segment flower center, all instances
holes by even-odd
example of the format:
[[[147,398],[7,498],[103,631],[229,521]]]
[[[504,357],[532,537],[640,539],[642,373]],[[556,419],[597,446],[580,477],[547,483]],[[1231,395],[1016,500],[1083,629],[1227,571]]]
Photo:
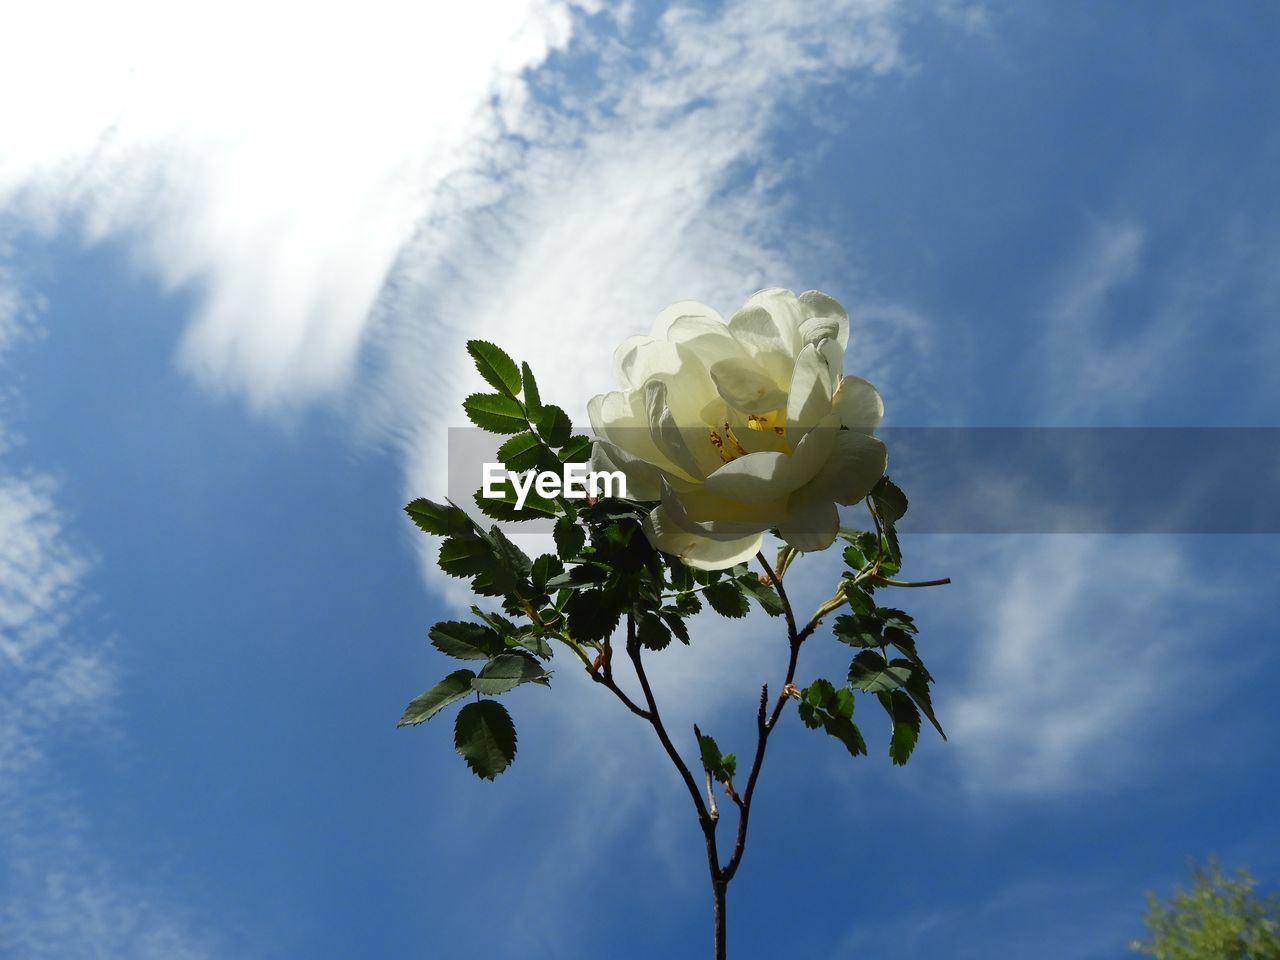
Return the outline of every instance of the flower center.
[[[764,432],[772,430],[777,436],[785,436],[785,428],[781,421],[783,420],[782,411],[775,411],[764,415],[754,414],[748,416],[748,427],[753,430]]]
[[[709,429],[709,438],[710,442],[717,452],[722,462],[727,463],[747,453],[734,434],[728,422],[724,421],[721,427]]]

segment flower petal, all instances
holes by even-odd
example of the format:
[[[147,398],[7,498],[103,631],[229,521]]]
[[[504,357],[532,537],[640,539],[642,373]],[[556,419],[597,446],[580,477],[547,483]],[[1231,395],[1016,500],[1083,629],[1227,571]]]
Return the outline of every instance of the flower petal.
[[[724,321],[720,314],[712,308],[694,300],[684,300],[672,304],[661,311],[655,319],[651,333],[653,339],[666,340],[676,340],[670,334],[670,329],[676,322],[687,319],[710,322],[723,328]]]
[[[762,309],[771,319],[779,344],[771,347],[762,345],[757,349],[773,349],[793,357],[797,355],[802,345],[799,332],[800,324],[811,315],[792,291],[782,288],[769,288],[753,294],[735,317],[745,314],[752,314],[751,319],[743,321],[742,327],[743,333],[752,334],[763,332],[765,328],[758,317],[753,312]],[[734,318],[730,319],[730,327],[734,326]],[[739,336],[739,331],[735,330],[735,336]]]
[[[657,376],[677,374],[681,368],[681,359],[674,344],[651,337],[629,337],[614,353],[614,371],[617,382],[623,390],[633,390],[642,388],[645,382]]]
[[[668,390],[666,383],[661,380],[649,380],[645,386],[646,418],[648,422],[650,435],[659,452],[689,479],[700,479],[706,474],[689,448],[685,435],[667,403]]]
[[[621,471],[626,479],[626,497],[633,500],[658,500],[662,495],[663,475],[659,468],[650,463],[635,457],[607,441],[597,440],[593,445],[590,464],[593,471]]]
[[[807,552],[824,550],[832,544],[839,530],[840,520],[836,506],[831,500],[808,495],[803,490],[790,497],[787,516],[778,524],[778,534],[789,544],[796,549]]]
[[[846,310],[836,299],[818,291],[811,290],[803,293],[798,298],[803,307],[806,317],[818,317],[834,319],[838,326],[838,331],[834,338],[838,343],[842,353],[847,349],[849,338],[849,318]]]
[[[645,519],[643,529],[650,543],[658,550],[676,556],[690,567],[712,570],[725,569],[748,560],[760,550],[763,540],[763,533],[727,539],[716,539],[685,530],[673,521],[663,505],[659,505]]]
[[[807,431],[832,412],[831,379],[826,359],[815,344],[810,344],[804,347],[796,361],[787,404],[786,436],[789,442],[794,445],[798,444]]]
[[[854,376],[847,376],[842,379],[833,399],[833,406],[840,415],[841,424],[851,430],[871,432],[880,424],[884,411],[883,400],[874,386],[864,379]]]
[[[830,500],[846,505],[856,503],[865,498],[887,469],[887,450],[883,442],[874,436],[854,430],[838,430],[826,462],[803,490],[804,497]]]
[[[634,457],[655,465],[661,469],[676,469],[674,463],[659,451],[651,436],[643,394],[639,392],[616,392],[595,396],[588,402],[588,414],[595,434]]]
[[[729,406],[746,414],[764,414],[784,407],[787,403],[787,393],[755,363],[749,360],[724,359],[713,364],[710,369],[710,375],[719,394]]]

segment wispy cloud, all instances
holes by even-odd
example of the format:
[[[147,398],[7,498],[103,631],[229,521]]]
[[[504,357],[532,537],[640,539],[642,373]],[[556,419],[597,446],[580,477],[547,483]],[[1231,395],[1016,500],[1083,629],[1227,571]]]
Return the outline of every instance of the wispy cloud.
[[[93,729],[98,742],[112,738],[111,713],[118,686],[111,641],[89,635],[83,615],[87,602],[83,581],[91,563],[67,534],[54,480],[36,472],[19,470],[0,459],[0,873],[4,882],[0,903],[0,954],[37,960],[77,956],[190,960],[211,956],[201,936],[193,935],[180,907],[146,883],[120,873],[95,850],[92,823],[72,782],[55,758],[70,733]],[[11,322],[29,326],[31,313],[19,291],[0,282],[0,300]],[[4,334],[6,316],[0,313],[0,335]]]
[[[974,611],[967,670],[941,685],[940,701],[949,726],[957,769],[969,790],[982,795],[1057,795],[1113,789],[1139,773],[1157,754],[1152,748],[1175,713],[1173,705],[1194,686],[1201,700],[1213,694],[1213,684],[1230,682],[1220,671],[1209,686],[1194,654],[1222,643],[1223,621],[1205,615],[1206,601],[1226,591],[1197,580],[1183,543],[1174,537],[1049,536],[1007,538],[965,557],[964,568],[980,572],[963,578]]]
[[[0,108],[0,211],[41,232],[76,224],[87,239],[127,238],[138,266],[166,286],[194,293],[196,312],[182,348],[182,363],[208,384],[241,391],[256,405],[269,406],[314,397],[342,384],[349,375],[373,306],[403,246],[421,224],[457,201],[450,179],[489,163],[500,135],[519,131],[526,90],[520,75],[569,39],[572,5],[551,0],[517,0],[446,8],[388,0],[351,7],[235,2],[201,10],[134,0],[108,7],[83,1],[28,5],[9,14],[0,47],[0,86],[25,93],[5,98]]]

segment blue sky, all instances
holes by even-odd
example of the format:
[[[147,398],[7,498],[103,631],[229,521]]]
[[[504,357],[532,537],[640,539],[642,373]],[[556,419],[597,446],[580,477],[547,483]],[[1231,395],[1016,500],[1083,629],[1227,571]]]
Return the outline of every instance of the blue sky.
[[[877,383],[894,426],[1276,426],[1280,299],[1279,15],[1272,5],[732,2],[698,7],[509,2],[473,14],[423,13],[388,2],[324,14],[232,4],[212,12],[33,5],[0,40],[0,84],[28,93],[0,106],[0,956],[128,958],[475,956],[501,958],[703,956],[708,932],[704,864],[687,802],[649,734],[564,662],[553,686],[511,695],[521,734],[518,762],[492,785],[470,777],[441,726],[395,731],[402,705],[446,670],[425,632],[466,598],[432,572],[430,549],[398,512],[407,497],[444,491],[443,441],[474,381],[461,344],[479,334],[530,360],[547,393],[573,412],[609,385],[611,350],[670,301],[694,297],[729,311],[763,285],[825,289],[849,306],[854,330],[845,368]],[[1277,542],[1268,536],[912,536],[907,518],[908,573],[956,580],[913,600],[951,742],[926,739],[905,770],[876,750],[855,762],[792,720],[771,749],[743,869],[729,895],[733,956],[1110,959],[1139,933],[1144,890],[1169,891],[1194,855],[1280,877],[1276,728]],[[754,690],[782,668],[774,624],[699,621],[695,647],[666,655],[657,679],[678,725],[705,719],[725,745],[751,736]],[[821,601],[832,558],[813,557],[798,602]],[[814,643],[801,673],[839,672],[842,647]]]

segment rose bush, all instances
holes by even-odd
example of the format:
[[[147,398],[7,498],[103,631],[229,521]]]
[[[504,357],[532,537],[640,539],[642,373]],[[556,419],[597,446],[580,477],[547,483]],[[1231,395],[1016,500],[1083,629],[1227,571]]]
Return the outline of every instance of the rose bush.
[[[775,527],[783,539],[802,552],[825,549],[834,541],[840,525],[836,506],[863,500],[887,469],[887,450],[873,434],[884,412],[877,389],[861,377],[842,375],[849,332],[848,313],[835,299],[814,290],[797,295],[777,287],[754,294],[727,322],[714,310],[693,300],[676,303],[658,315],[650,335],[628,338],[614,354],[615,374],[620,390],[594,397],[587,408],[597,440],[593,450],[593,468],[624,471],[631,499],[661,501],[648,515],[643,528],[653,546],[699,568],[716,571],[748,560],[760,550],[764,531]]]

